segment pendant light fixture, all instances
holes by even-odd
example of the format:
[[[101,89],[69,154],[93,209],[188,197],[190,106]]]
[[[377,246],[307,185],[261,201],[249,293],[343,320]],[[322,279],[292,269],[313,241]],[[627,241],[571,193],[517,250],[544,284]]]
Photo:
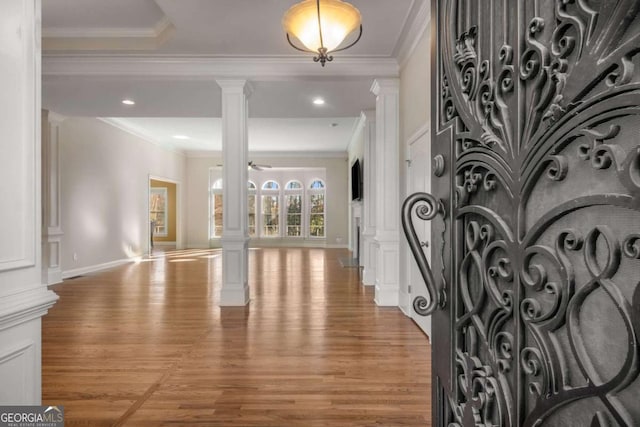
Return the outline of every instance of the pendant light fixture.
[[[291,7],[285,14],[282,21],[286,34],[287,40],[291,46],[298,50],[316,54],[313,60],[320,63],[324,67],[325,63],[333,60],[332,53],[348,49],[357,43],[362,36],[361,14],[352,4],[339,0],[304,0]],[[344,47],[340,47],[348,35],[359,27],[359,33],[355,41]],[[293,43],[291,35],[300,41],[304,47],[297,46]]]

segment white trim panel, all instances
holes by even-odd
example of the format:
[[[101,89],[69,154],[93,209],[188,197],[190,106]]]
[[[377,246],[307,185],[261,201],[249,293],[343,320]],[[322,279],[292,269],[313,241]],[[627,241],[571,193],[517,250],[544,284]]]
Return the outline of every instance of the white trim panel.
[[[0,107],[3,112],[0,122],[4,144],[0,161],[0,181],[8,184],[3,187],[3,199],[11,204],[11,209],[3,209],[0,214],[0,221],[2,240],[0,244],[0,272],[36,266],[36,243],[40,245],[39,226],[39,209],[40,153],[39,148],[40,136],[39,46],[39,28],[33,16],[39,14],[39,2],[33,0],[3,2],[0,17],[0,28],[3,28],[2,35],[3,52],[8,54],[0,56],[0,92],[2,96]]]
[[[35,342],[28,340],[14,347],[10,347],[0,348],[0,378],[2,378],[2,387],[0,387],[0,404],[13,404],[15,405],[24,404],[31,401],[32,396],[36,394],[34,376],[33,366],[38,365]]]

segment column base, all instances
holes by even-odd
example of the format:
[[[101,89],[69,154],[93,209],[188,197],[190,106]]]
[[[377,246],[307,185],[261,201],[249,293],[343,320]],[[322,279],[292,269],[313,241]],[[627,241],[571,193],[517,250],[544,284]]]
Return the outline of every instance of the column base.
[[[364,265],[362,283],[367,286],[374,286],[376,282],[376,270],[377,244],[375,240],[375,236],[371,235],[365,234],[364,239]]]
[[[0,405],[41,405],[41,317],[45,315],[50,307],[57,301],[58,295],[42,286],[35,289],[7,296],[0,296],[0,377],[2,381],[0,388]]]
[[[363,276],[362,283],[366,286],[374,286],[375,284],[375,272],[376,271],[371,268],[365,268],[363,271]]]
[[[400,290],[399,281],[399,242],[395,240],[383,240],[376,238],[377,254],[376,261],[375,301],[378,306],[398,306]]]
[[[222,283],[222,288],[219,294],[219,306],[245,306],[249,301],[248,272],[248,246],[249,238],[242,236],[232,236],[222,238],[222,256],[223,260]]]
[[[379,306],[390,306],[397,307],[399,304],[399,300],[398,289],[394,288],[384,288],[376,284],[374,302]]]
[[[219,297],[219,306],[244,306],[248,304],[250,300],[250,293],[248,285],[246,285],[240,289],[234,289],[224,288],[220,290]]]

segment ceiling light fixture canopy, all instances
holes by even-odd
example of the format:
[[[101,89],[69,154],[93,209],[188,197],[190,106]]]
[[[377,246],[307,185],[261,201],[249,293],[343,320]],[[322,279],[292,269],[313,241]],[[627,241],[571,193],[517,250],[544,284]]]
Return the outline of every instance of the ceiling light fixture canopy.
[[[291,46],[300,51],[318,54],[312,59],[316,62],[320,62],[322,66],[333,60],[332,53],[341,51],[350,48],[358,42],[362,35],[361,15],[357,8],[350,4],[340,0],[305,0],[291,7],[285,14],[282,21],[286,34],[287,40]],[[355,41],[344,47],[339,48],[348,35],[359,27],[359,33]],[[304,48],[295,45],[291,39],[292,35],[303,44]]]

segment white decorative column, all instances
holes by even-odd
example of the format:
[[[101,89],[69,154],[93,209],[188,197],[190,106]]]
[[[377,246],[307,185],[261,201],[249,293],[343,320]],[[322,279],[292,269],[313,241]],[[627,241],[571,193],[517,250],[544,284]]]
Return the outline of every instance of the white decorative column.
[[[223,194],[223,226],[222,239],[223,259],[222,286],[219,298],[219,306],[243,306],[249,303],[248,270],[248,246],[249,238],[248,233],[247,190],[248,138],[247,134],[248,106],[248,98],[251,92],[249,83],[245,80],[216,80],[222,89]]]
[[[364,117],[365,121],[364,128],[364,158],[363,167],[364,171],[363,178],[364,183],[363,194],[363,229],[362,233],[363,239],[363,284],[369,286],[375,285],[376,273],[376,258],[377,254],[375,237],[376,233],[376,186],[375,177],[376,163],[375,136],[376,132],[375,123],[375,111],[368,110],[361,113]]]
[[[381,306],[397,306],[399,302],[399,251],[400,233],[399,138],[399,80],[395,78],[375,80],[371,90],[376,96],[376,120],[375,155],[376,159],[375,180],[376,199],[375,240],[377,246],[375,292],[375,303]]]
[[[41,319],[57,299],[56,294],[48,290],[42,279],[41,248],[41,136],[40,13],[40,0],[11,0],[0,2],[0,121],[0,255],[0,405],[39,405],[41,401]]]
[[[63,233],[60,221],[61,216],[60,199],[60,174],[59,151],[59,139],[60,127],[65,117],[43,109],[41,122],[42,130],[42,200],[43,206],[42,210],[43,216],[42,227],[42,260],[43,282],[50,285],[62,282],[61,255],[61,242]]]

